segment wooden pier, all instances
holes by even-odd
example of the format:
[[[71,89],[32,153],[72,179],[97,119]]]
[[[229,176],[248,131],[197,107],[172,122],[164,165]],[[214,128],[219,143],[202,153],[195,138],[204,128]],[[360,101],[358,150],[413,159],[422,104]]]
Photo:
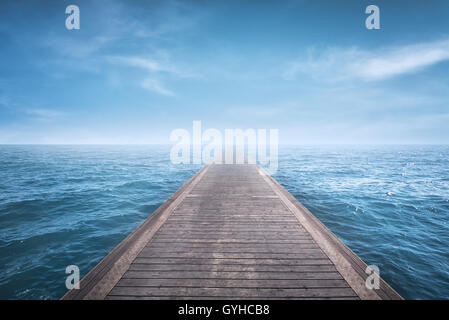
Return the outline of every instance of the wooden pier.
[[[72,289],[62,299],[402,299],[384,280],[380,279],[380,289],[370,289],[365,285],[367,265],[345,245],[278,183],[257,165],[243,164],[220,165],[214,164],[206,166],[192,178],[80,281],[80,289]]]

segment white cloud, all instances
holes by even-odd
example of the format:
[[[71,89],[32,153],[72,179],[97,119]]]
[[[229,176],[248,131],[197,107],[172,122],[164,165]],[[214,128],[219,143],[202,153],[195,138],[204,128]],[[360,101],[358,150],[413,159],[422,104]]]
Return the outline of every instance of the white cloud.
[[[168,53],[161,51],[156,54],[157,58],[150,57],[144,56],[111,56],[107,57],[108,61],[112,63],[122,65],[129,66],[137,68],[142,69],[151,73],[164,73],[169,74],[175,76],[179,78],[197,78],[200,76],[193,73],[181,67],[176,66],[169,61]]]
[[[177,78],[188,78],[197,77],[199,76],[185,71],[170,63],[167,55],[163,52],[159,52],[160,59],[158,59],[142,56],[109,56],[107,58],[110,63],[138,68],[149,74],[149,77],[145,78],[139,85],[143,88],[163,95],[170,96],[175,95],[172,91],[164,87],[160,80],[162,74],[164,77],[171,76]]]
[[[34,117],[34,119],[39,121],[46,122],[52,122],[60,119],[66,116],[67,115],[63,112],[57,111],[58,110],[45,109],[39,108],[41,109],[28,109],[24,110],[25,113],[29,115]]]
[[[148,73],[150,77],[145,78],[140,84],[141,87],[147,90],[155,92],[162,95],[171,96],[175,94],[172,91],[164,87],[164,86],[158,78],[161,78],[161,74],[173,76],[177,78],[190,77],[195,76],[181,71],[168,62],[167,59],[157,60],[152,58],[137,56],[112,56],[107,58],[111,63],[138,68]]]
[[[150,58],[144,58],[136,56],[116,56],[114,57],[109,57],[110,61],[121,64],[124,64],[130,66],[144,69],[150,72],[163,72],[178,73],[173,67]]]
[[[155,79],[147,78],[142,81],[141,85],[144,89],[158,93],[163,95],[170,96],[174,95],[175,94],[171,91],[167,89],[158,81]]]
[[[416,72],[435,64],[449,59],[449,40],[415,44],[400,47],[384,48],[377,49],[373,51],[362,50],[356,47],[346,48],[328,48],[320,53],[314,49],[309,50],[306,58],[299,59],[291,63],[284,73],[285,78],[290,79],[294,78],[299,74],[307,74],[319,80],[334,81],[338,81],[356,79],[367,81],[376,81],[385,79],[404,74]]]

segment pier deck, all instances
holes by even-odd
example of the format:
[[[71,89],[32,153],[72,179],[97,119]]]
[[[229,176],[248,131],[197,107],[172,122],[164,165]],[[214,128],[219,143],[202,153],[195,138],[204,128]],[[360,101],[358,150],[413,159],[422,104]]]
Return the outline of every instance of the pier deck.
[[[191,179],[81,280],[80,289],[69,291],[62,299],[402,299],[382,278],[379,289],[368,289],[365,284],[367,265],[359,258],[279,184],[256,165],[245,164],[221,165],[214,164],[206,166]]]

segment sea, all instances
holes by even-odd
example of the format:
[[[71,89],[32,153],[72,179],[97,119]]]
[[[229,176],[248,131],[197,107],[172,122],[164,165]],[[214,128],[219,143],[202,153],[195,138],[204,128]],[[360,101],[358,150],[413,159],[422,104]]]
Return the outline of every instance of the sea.
[[[66,266],[78,265],[82,277],[88,272],[130,233],[200,169],[201,165],[170,163],[170,145],[145,146],[67,145],[0,145],[0,299],[59,299],[66,291]],[[449,146],[433,145],[413,145],[357,146],[336,145],[332,146],[279,146],[278,171],[272,176],[303,204],[365,262],[378,267],[381,275],[405,299],[449,299]]]

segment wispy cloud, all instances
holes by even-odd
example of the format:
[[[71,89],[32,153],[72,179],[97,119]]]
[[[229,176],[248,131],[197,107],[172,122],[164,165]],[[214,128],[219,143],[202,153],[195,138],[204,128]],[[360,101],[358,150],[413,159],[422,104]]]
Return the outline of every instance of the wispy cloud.
[[[66,116],[66,113],[60,111],[49,109],[44,109],[41,108],[37,109],[25,109],[24,112],[28,115],[32,116],[34,120],[45,122],[50,122],[57,121]]]
[[[107,59],[111,63],[139,68],[146,71],[153,73],[163,73],[178,77],[179,78],[196,78],[200,76],[189,71],[184,68],[172,63],[169,58],[167,52],[158,52],[157,57],[151,57],[142,55],[126,56],[108,56]]]
[[[176,78],[187,78],[198,77],[197,75],[187,72],[171,63],[166,54],[158,54],[163,56],[160,58],[156,58],[145,56],[110,56],[106,59],[111,63],[123,66],[137,68],[149,74],[149,76],[143,79],[140,84],[142,88],[162,95],[171,96],[175,94],[171,90],[167,89],[160,79],[169,76]]]
[[[170,96],[174,95],[174,93],[168,89],[163,86],[158,80],[149,78],[147,78],[142,81],[141,86],[143,88],[150,91],[158,93],[163,95]]]
[[[444,40],[433,42],[416,44],[399,47],[381,48],[374,51],[362,50],[356,47],[344,48],[328,48],[323,51],[319,51],[315,49],[309,49],[307,55],[289,64],[284,73],[285,78],[289,79],[293,79],[299,74],[306,74],[316,79],[331,81],[338,81],[355,79],[367,81],[378,81],[396,76],[420,71],[427,67],[449,59],[449,40]]]
[[[8,97],[4,95],[0,95],[0,108],[4,108],[17,115],[22,118],[24,117],[31,120],[41,122],[53,122],[58,121],[66,117],[67,113],[60,111],[52,109],[35,107],[36,108],[28,108],[15,101],[11,101]]]
[[[110,61],[114,63],[122,64],[143,69],[152,72],[162,72],[177,73],[177,71],[174,67],[151,58],[145,58],[137,56],[114,56],[109,58],[109,62]]]
[[[149,91],[154,92],[161,95],[170,96],[174,95],[174,93],[163,85],[160,80],[157,79],[161,73],[166,74],[170,74],[174,75],[178,74],[177,70],[169,64],[165,62],[162,62],[152,58],[136,56],[113,56],[107,58],[111,63],[138,68],[143,70],[151,76],[144,79],[140,82],[140,86],[145,89]]]
[[[51,38],[47,38],[42,40],[44,46],[51,48],[57,52],[61,54],[66,58],[68,57],[78,59],[84,59],[88,58],[110,44],[117,40],[117,37],[103,36],[96,36],[92,38],[86,39],[73,38],[56,36],[52,36]]]
[[[225,114],[229,116],[233,116],[237,118],[248,117],[273,118],[271,117],[278,116],[284,109],[280,106],[244,106],[240,105],[238,106],[232,106],[224,109]]]

